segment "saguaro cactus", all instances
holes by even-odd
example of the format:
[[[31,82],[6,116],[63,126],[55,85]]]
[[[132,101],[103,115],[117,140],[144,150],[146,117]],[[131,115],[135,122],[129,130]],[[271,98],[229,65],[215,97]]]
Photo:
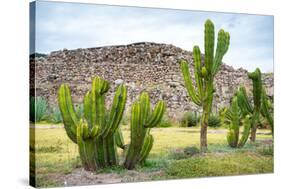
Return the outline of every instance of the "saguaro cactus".
[[[73,142],[78,144],[79,151],[81,160],[83,165],[86,170],[91,170],[93,171],[103,167],[115,165],[118,163],[116,149],[116,132],[122,118],[125,107],[127,93],[124,85],[119,85],[115,94],[109,116],[106,117],[105,100],[105,94],[109,89],[109,83],[98,77],[92,79],[92,90],[87,92],[84,98],[84,119],[78,121],[78,119],[73,106],[70,89],[68,85],[64,84],[63,83],[59,89],[58,96],[59,105],[62,115],[65,129],[68,136]],[[122,145],[120,142],[118,146]]]
[[[131,139],[124,164],[127,169],[132,169],[139,163],[143,163],[148,155],[152,147],[153,143],[153,138],[150,134],[150,128],[157,126],[161,120],[163,116],[165,109],[165,105],[162,100],[158,101],[155,107],[153,112],[151,112],[150,107],[150,103],[149,94],[146,92],[141,92],[140,99],[135,102],[132,106],[131,115],[131,121],[130,125],[131,133]]]
[[[232,102],[230,108],[228,109],[227,110],[225,114],[226,118],[229,123],[229,131],[227,135],[227,139],[229,146],[234,147],[243,147],[247,141],[249,136],[251,124],[250,123],[250,117],[249,115],[245,115],[245,117],[239,107],[238,102],[239,101],[237,96],[234,96],[232,100]],[[240,123],[242,123],[244,127],[243,133],[241,138],[239,140],[239,129]]]
[[[214,31],[214,24],[208,19],[205,23],[205,54],[204,61],[201,61],[201,55],[200,50],[198,46],[194,46],[193,51],[193,58],[195,67],[194,72],[197,90],[194,88],[190,74],[188,62],[184,60],[180,61],[181,68],[187,90],[193,102],[199,106],[203,106],[203,112],[201,120],[200,145],[203,152],[207,150],[207,131],[208,121],[209,115],[211,111],[213,99],[213,95],[215,91],[213,81],[214,83],[214,78],[218,71],[222,63],[223,56],[225,55],[228,50],[230,38],[230,34],[222,29],[218,32],[218,37],[216,51],[214,55],[214,46],[215,42]]]

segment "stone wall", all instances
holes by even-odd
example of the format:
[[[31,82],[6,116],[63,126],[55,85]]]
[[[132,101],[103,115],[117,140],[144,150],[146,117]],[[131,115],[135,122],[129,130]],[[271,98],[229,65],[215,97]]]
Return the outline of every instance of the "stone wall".
[[[111,82],[112,86],[108,95],[108,102],[111,103],[113,92],[119,82],[124,82],[128,89],[128,97],[127,108],[143,89],[149,92],[153,103],[159,99],[164,99],[168,106],[169,115],[173,117],[177,117],[187,110],[196,111],[199,109],[190,99],[183,84],[182,76],[177,61],[182,58],[190,61],[191,67],[191,71],[193,71],[192,53],[172,45],[151,43],[137,43],[128,45],[103,47],[84,49],[55,51],[44,57],[37,58],[30,63],[36,65],[36,76],[35,85],[36,95],[46,97],[51,104],[57,104],[56,96],[58,88],[61,83],[68,83],[71,87],[74,102],[81,103],[85,92],[90,88],[91,80],[91,76],[98,75]],[[246,85],[247,89],[251,90],[251,83],[247,76],[247,71],[241,68],[237,70],[228,65],[224,64],[216,77],[216,93],[214,103],[213,111],[218,111],[219,107],[224,106],[229,104],[231,96],[240,84]],[[273,74],[266,74],[263,79],[267,90],[270,96],[273,96]]]

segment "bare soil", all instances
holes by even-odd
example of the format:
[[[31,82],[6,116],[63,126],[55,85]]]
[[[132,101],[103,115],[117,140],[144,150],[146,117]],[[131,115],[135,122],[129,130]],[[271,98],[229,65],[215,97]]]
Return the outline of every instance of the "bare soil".
[[[164,174],[164,172],[162,171],[158,171],[142,172],[134,170],[128,170],[118,174],[119,173],[95,173],[87,171],[86,171],[82,168],[78,168],[74,170],[73,169],[72,173],[65,175],[57,175],[57,179],[56,177],[57,182],[64,186],[92,185],[99,184],[109,184],[127,182],[134,182],[151,181],[153,176],[160,176]]]

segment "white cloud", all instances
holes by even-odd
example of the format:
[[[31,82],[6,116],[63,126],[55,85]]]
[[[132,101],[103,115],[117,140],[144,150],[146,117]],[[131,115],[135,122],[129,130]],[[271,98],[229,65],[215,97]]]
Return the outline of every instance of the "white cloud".
[[[223,61],[237,68],[242,67],[253,71],[258,65],[264,71],[273,71],[273,21],[272,17],[249,15],[202,12],[156,9],[151,9],[122,7],[102,6],[79,4],[40,2],[37,14],[37,42],[36,46],[38,52],[48,52],[65,48],[71,49],[111,45],[127,44],[136,42],[147,41],[162,43],[169,43],[187,50],[191,50],[195,44],[199,45],[203,52],[203,32],[204,22],[207,18],[211,18],[214,22],[217,30],[222,27],[231,33],[231,44],[230,49]]]

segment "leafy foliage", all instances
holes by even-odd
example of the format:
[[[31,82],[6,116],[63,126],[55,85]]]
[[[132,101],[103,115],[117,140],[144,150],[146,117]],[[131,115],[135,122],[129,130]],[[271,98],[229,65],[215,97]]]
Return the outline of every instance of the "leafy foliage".
[[[41,97],[31,97],[30,100],[30,121],[33,122],[37,122],[42,121],[47,117],[48,113],[48,104],[45,98]]]
[[[180,126],[183,127],[191,127],[195,126],[199,123],[200,119],[195,112],[188,112],[184,113],[184,114],[180,120]]]
[[[53,107],[49,116],[49,121],[53,123],[62,123],[63,120],[62,117],[61,113],[58,107]]]
[[[164,128],[171,127],[172,126],[172,122],[171,121],[167,115],[168,114],[164,114],[164,115],[161,120],[159,124],[158,123],[158,127]]]
[[[219,116],[214,114],[210,114],[210,117],[208,119],[208,126],[211,127],[216,128],[221,126],[221,121]]]

